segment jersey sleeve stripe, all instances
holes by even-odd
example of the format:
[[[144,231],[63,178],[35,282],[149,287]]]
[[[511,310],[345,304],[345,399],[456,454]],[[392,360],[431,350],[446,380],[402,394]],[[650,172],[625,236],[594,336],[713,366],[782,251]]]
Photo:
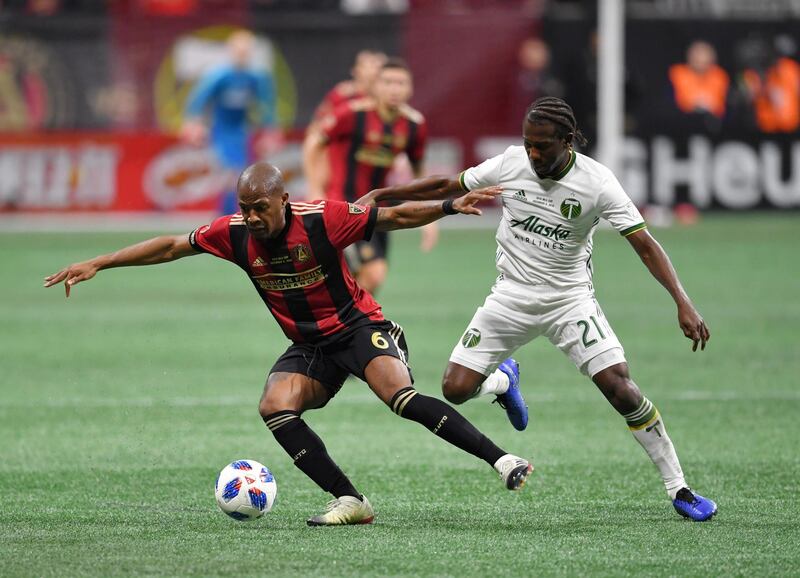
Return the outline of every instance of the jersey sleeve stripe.
[[[202,252],[207,252],[197,241],[196,237],[198,230],[197,228],[189,234],[189,242],[191,246],[195,251]]]
[[[371,207],[366,227],[363,240],[369,241],[372,237],[377,219],[379,208],[375,207]]]
[[[629,236],[634,233],[638,232],[638,231],[646,229],[647,227],[646,223],[643,222],[638,224],[631,227],[627,228],[620,232],[621,235],[625,237]]]
[[[465,175],[466,171],[462,171],[459,175],[458,180],[460,185],[463,190],[469,192],[469,190],[466,185],[465,182]]]

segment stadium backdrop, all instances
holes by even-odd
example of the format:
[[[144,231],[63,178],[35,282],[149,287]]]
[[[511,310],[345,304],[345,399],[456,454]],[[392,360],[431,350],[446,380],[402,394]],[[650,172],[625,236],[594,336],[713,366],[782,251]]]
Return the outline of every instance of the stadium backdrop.
[[[427,115],[433,136],[428,171],[452,173],[517,141],[514,128],[518,111],[510,109],[518,44],[529,35],[540,35],[552,46],[554,73],[562,78],[579,77],[591,29],[582,21],[542,20],[495,7],[454,15],[439,13],[438,3],[405,15],[347,16],[339,13],[248,15],[231,2],[232,10],[179,19],[110,14],[59,17],[55,20],[19,17],[0,23],[0,53],[15,73],[0,92],[4,113],[0,115],[0,212],[41,211],[189,211],[210,209],[223,180],[209,151],[187,149],[173,138],[184,99],[203,64],[221,55],[219,42],[233,27],[246,23],[260,35],[266,64],[273,69],[279,88],[278,118],[290,130],[286,145],[272,159],[287,171],[294,194],[303,193],[299,146],[302,130],[321,94],[347,75],[354,54],[363,46],[405,56],[417,78],[414,105]],[[627,23],[626,57],[632,86],[628,106],[630,124],[621,179],[635,202],[669,205],[687,201],[703,209],[799,208],[800,204],[800,144],[795,135],[761,135],[746,122],[747,109],[734,109],[719,127],[692,126],[676,116],[665,70],[683,58],[686,45],[697,37],[711,40],[733,80],[744,64],[736,59],[740,40],[747,37],[753,23],[737,21],[661,20],[631,19]],[[800,41],[790,22],[759,21],[758,32],[765,37],[785,36]]]

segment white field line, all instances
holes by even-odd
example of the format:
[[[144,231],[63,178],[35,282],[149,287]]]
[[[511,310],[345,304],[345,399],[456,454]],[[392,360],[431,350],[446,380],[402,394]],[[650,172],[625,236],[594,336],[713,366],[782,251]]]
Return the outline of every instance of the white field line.
[[[255,391],[253,396],[197,397],[177,397],[159,398],[153,397],[125,398],[78,398],[45,400],[40,402],[16,402],[0,401],[0,408],[33,408],[37,407],[56,408],[99,408],[114,407],[127,408],[194,407],[208,407],[257,406],[259,396]],[[800,401],[800,391],[782,391],[751,393],[705,391],[689,391],[657,396],[658,402],[671,401],[735,402],[740,401]],[[600,398],[599,393],[595,395],[529,394],[524,395],[529,404],[557,403],[566,402],[593,403]],[[340,404],[380,403],[374,395],[367,393],[360,393],[355,395],[343,394],[332,403]]]

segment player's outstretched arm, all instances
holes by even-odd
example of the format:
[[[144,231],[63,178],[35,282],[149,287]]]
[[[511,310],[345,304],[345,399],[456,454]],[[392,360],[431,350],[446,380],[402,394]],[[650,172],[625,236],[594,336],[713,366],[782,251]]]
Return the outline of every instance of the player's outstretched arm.
[[[710,332],[707,325],[696,309],[685,291],[667,254],[661,246],[645,228],[627,237],[629,242],[652,274],[668,291],[677,305],[679,324],[685,336],[693,341],[692,351],[696,351],[699,343],[702,351],[710,337]]]
[[[501,187],[489,187],[476,190],[454,199],[442,202],[430,201],[411,201],[393,207],[379,208],[375,227],[375,231],[388,231],[400,229],[420,227],[437,220],[449,214],[459,213],[473,215],[482,215],[481,210],[475,206],[478,202],[492,200],[503,192]]]
[[[356,201],[357,204],[372,206],[381,201],[403,200],[408,201],[440,200],[449,198],[455,193],[459,193],[464,191],[457,179],[440,176],[432,176],[414,180],[404,185],[392,186],[373,190]]]
[[[99,270],[117,267],[149,265],[172,261],[183,257],[200,254],[190,245],[188,235],[162,236],[150,239],[105,255],[98,256],[89,260],[73,264],[44,278],[44,287],[51,287],[64,281],[66,296],[69,297],[71,287],[80,282],[88,280],[94,277]]]

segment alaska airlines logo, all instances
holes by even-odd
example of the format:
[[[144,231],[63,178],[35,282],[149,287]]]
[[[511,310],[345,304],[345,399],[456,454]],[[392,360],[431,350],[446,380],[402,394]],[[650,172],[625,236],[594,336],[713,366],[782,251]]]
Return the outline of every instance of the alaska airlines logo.
[[[557,240],[566,240],[572,231],[562,228],[561,224],[552,225],[543,221],[538,216],[532,215],[523,220],[512,219],[510,225],[512,228],[521,227],[524,231],[533,233]]]

